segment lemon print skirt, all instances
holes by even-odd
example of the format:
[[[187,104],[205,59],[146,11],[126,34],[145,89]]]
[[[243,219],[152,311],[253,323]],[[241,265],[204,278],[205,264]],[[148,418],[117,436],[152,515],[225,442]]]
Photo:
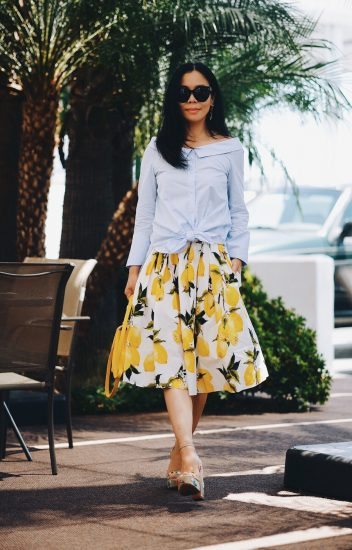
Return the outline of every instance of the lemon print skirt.
[[[222,243],[210,243],[196,240],[188,241],[183,251],[176,253],[165,253],[152,249],[140,269],[132,300],[132,306],[129,317],[123,381],[142,387],[187,389],[190,395],[220,391],[235,393],[259,384],[268,377],[268,372],[258,339],[240,293],[240,273],[234,273],[226,246]]]

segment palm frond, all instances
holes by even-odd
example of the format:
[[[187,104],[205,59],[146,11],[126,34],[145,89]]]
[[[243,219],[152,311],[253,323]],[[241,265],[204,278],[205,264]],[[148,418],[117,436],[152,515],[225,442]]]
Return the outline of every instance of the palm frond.
[[[20,85],[29,92],[34,91],[40,83],[49,82],[53,85],[58,87],[66,83],[72,75],[74,68],[85,62],[97,44],[97,39],[107,34],[108,30],[117,23],[118,11],[109,12],[101,1],[96,12],[92,11],[87,19],[78,19],[89,3],[85,0],[27,0],[23,4],[16,0],[2,0],[0,7],[0,70],[10,75]]]

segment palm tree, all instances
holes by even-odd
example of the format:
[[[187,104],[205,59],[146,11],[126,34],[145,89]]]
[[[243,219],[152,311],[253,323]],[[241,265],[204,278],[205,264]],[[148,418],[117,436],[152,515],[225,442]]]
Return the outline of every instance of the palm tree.
[[[20,141],[21,121],[21,110],[23,97],[21,92],[17,89],[10,87],[7,78],[0,75],[0,126],[1,130],[0,135],[0,261],[16,261],[16,214],[18,179],[18,164]]]
[[[82,68],[75,74],[75,83],[70,89],[68,110],[65,114],[61,137],[67,134],[69,138],[69,152],[66,162],[66,182],[60,256],[67,257],[78,253],[80,257],[94,257],[103,239],[112,216],[120,201],[131,186],[135,133],[136,124],[144,105],[154,103],[149,100],[159,81],[158,64],[161,56],[163,35],[158,32],[158,25],[155,19],[155,5],[136,10],[136,0],[126,0],[121,6],[124,25],[113,27],[108,40],[100,42],[98,51],[99,63]],[[110,213],[102,198],[111,195]],[[108,214],[103,220],[103,210]],[[84,185],[89,187],[85,193]],[[81,208],[84,200],[85,209]]]
[[[93,51],[96,38],[108,34],[108,29],[116,23],[111,13],[115,3],[107,0],[93,3],[87,0],[2,0],[0,6],[0,72],[10,76],[10,80],[22,90],[24,95],[21,149],[19,161],[19,178],[17,220],[17,240],[18,258],[22,259],[27,255],[44,255],[44,235],[47,205],[47,199],[52,169],[60,91],[65,84],[69,82],[77,68],[87,60]]]
[[[63,118],[61,133],[61,145],[65,133],[69,136],[69,156],[65,160],[63,152],[60,148],[61,158],[66,170],[66,181],[62,232],[60,250],[60,257],[85,258],[94,257],[104,237],[108,223],[113,215],[115,207],[112,185],[112,140],[117,126],[113,111],[109,108],[111,92],[111,79],[108,71],[101,67],[92,67],[86,66],[78,71],[70,87],[69,99],[70,105]]]

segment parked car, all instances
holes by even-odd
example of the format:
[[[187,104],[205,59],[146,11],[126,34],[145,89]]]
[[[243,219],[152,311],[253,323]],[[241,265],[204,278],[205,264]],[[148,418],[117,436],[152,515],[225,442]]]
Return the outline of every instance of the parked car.
[[[247,202],[249,213],[249,228],[251,232],[249,254],[259,253],[326,254],[334,258],[335,268],[335,326],[352,326],[352,185],[341,187],[318,187],[300,186],[295,193],[290,185],[262,192]]]

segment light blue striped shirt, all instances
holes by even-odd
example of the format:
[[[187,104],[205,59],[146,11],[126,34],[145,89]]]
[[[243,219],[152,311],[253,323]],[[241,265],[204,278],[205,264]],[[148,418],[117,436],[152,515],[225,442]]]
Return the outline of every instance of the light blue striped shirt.
[[[133,237],[126,265],[142,265],[152,249],[170,253],[180,252],[194,237],[210,243],[224,243],[231,258],[240,258],[245,266],[248,262],[249,232],[247,228],[249,215],[244,200],[244,182],[243,178],[244,152],[239,138],[230,138],[213,143],[203,145],[193,148],[182,148],[189,161],[187,169],[176,168],[166,162],[156,148],[156,137],[153,136],[146,148],[142,159],[138,189],[138,196]]]

